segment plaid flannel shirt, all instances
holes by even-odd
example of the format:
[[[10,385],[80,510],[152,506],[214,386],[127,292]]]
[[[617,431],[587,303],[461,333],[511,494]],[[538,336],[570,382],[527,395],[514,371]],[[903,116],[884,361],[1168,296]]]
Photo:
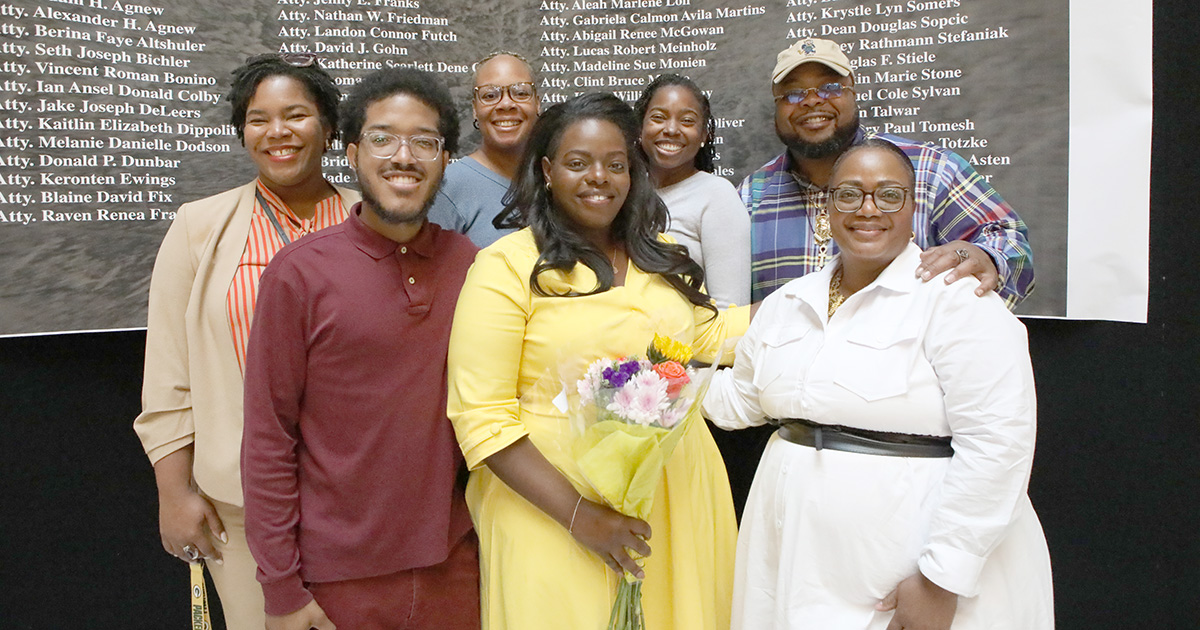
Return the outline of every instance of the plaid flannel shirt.
[[[888,134],[876,134],[901,148],[913,162],[916,174],[914,226],[915,243],[923,249],[956,240],[964,240],[978,246],[991,257],[999,273],[999,293],[1010,309],[1032,292],[1035,283],[1032,255],[1025,224],[993,188],[961,156],[931,143],[921,143]],[[786,152],[743,180],[738,190],[752,217],[752,300],[758,302],[789,281],[821,268],[837,250],[835,242],[829,241],[827,257],[821,255],[813,233],[813,221],[819,208],[826,204],[828,192],[792,174],[790,155]],[[866,137],[860,129],[855,140],[856,145]]]

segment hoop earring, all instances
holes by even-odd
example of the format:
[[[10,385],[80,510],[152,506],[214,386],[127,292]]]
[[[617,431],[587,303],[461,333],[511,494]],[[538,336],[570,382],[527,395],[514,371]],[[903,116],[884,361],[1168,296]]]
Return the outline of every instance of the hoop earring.
[[[477,119],[473,119],[473,127],[478,130],[480,127],[479,123]]]
[[[546,180],[544,185],[545,189],[547,192],[551,191],[551,182],[548,180]]]

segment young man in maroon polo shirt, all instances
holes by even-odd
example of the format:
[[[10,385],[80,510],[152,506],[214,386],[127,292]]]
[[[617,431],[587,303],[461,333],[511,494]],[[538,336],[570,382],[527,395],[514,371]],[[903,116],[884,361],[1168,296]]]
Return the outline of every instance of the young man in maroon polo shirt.
[[[425,220],[450,154],[457,149],[458,122],[449,91],[430,73],[414,70],[384,70],[365,77],[343,103],[342,133],[350,166],[357,172],[364,199],[343,224],[301,239],[282,250],[263,273],[247,356],[242,461],[247,537],[265,594],[268,630],[456,629],[479,628],[478,547],[456,475],[463,461],[446,414],[446,351],[452,316],[462,282],[477,249],[464,237]]]

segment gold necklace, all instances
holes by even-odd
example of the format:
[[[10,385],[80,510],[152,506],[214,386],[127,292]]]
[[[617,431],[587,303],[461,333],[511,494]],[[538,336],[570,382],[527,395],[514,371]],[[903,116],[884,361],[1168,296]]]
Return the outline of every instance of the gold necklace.
[[[840,265],[831,278],[829,288],[827,316],[831,318],[839,307],[842,305],[846,298],[841,291],[842,269]]]
[[[825,207],[819,208],[815,217],[814,236],[815,240],[820,244],[825,244],[831,239],[832,235],[831,223],[829,218],[828,211]]]
[[[816,269],[823,267],[829,259],[829,245],[832,235],[832,230],[827,208],[823,204],[818,210],[814,220],[814,241],[817,247],[817,258]]]

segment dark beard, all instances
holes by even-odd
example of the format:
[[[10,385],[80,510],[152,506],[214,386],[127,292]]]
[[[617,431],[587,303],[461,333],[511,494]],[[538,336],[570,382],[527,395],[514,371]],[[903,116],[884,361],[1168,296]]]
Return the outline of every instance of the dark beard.
[[[384,223],[390,225],[398,225],[408,223],[422,224],[426,219],[430,209],[436,199],[444,180],[444,173],[437,185],[431,192],[419,212],[414,215],[406,215],[383,208],[371,189],[360,180],[360,185],[363,207],[376,216]]]
[[[836,127],[833,135],[825,141],[814,143],[805,141],[794,135],[786,135],[776,125],[776,133],[779,138],[787,147],[794,158],[809,159],[821,159],[838,156],[851,145],[859,129],[859,119],[857,113],[851,122],[843,127]]]

